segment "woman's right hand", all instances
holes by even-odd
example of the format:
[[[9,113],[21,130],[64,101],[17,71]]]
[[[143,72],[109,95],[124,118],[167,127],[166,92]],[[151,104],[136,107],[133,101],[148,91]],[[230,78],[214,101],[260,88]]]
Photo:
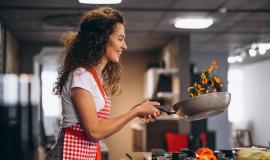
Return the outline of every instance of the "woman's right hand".
[[[159,106],[160,104],[159,102],[153,101],[148,101],[148,100],[138,104],[132,108],[136,113],[137,116],[141,118],[146,122],[148,123],[149,121],[153,121],[157,119],[157,118],[161,113],[162,112],[155,107],[155,106]]]

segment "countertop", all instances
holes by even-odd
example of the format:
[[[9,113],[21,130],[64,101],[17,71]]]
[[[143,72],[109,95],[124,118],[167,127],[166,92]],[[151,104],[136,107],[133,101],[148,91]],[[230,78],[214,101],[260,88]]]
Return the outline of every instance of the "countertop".
[[[126,155],[129,159],[130,160],[151,160],[152,159],[151,155],[152,157],[152,153],[150,152],[127,152]]]

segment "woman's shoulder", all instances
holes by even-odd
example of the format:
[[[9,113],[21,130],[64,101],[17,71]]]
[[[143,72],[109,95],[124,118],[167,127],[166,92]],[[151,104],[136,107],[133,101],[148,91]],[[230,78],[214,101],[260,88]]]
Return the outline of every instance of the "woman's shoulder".
[[[88,72],[85,68],[81,67],[78,68],[77,68],[73,71],[73,75],[80,74]]]
[[[80,68],[75,69],[72,74],[73,77],[79,77],[84,79],[88,79],[92,80],[93,78],[93,76],[89,71],[82,67],[78,67]]]

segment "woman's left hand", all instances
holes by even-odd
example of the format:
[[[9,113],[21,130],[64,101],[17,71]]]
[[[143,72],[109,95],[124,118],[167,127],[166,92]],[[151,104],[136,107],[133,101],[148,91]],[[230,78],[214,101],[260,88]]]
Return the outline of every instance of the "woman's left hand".
[[[138,114],[136,115],[140,118],[147,123],[150,122],[152,122],[156,120],[161,113],[161,111],[160,111],[156,108],[154,107],[160,105],[158,102],[146,100],[146,101],[140,103],[136,105],[132,108],[133,109],[131,110],[136,109]]]
[[[152,114],[146,115],[142,118],[143,121],[147,123],[152,122],[153,122],[159,117],[160,113],[154,113],[151,115]]]

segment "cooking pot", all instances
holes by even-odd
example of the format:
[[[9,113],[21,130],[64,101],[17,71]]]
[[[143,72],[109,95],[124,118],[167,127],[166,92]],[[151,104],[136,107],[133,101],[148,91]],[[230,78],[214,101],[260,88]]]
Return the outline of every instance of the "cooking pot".
[[[171,114],[176,114],[181,118],[190,121],[204,119],[224,112],[227,107],[229,106],[231,98],[231,94],[227,92],[218,92],[214,93],[206,94],[199,96],[198,96],[185,100],[183,100],[177,103],[172,106],[157,106],[158,109],[170,115]]]

